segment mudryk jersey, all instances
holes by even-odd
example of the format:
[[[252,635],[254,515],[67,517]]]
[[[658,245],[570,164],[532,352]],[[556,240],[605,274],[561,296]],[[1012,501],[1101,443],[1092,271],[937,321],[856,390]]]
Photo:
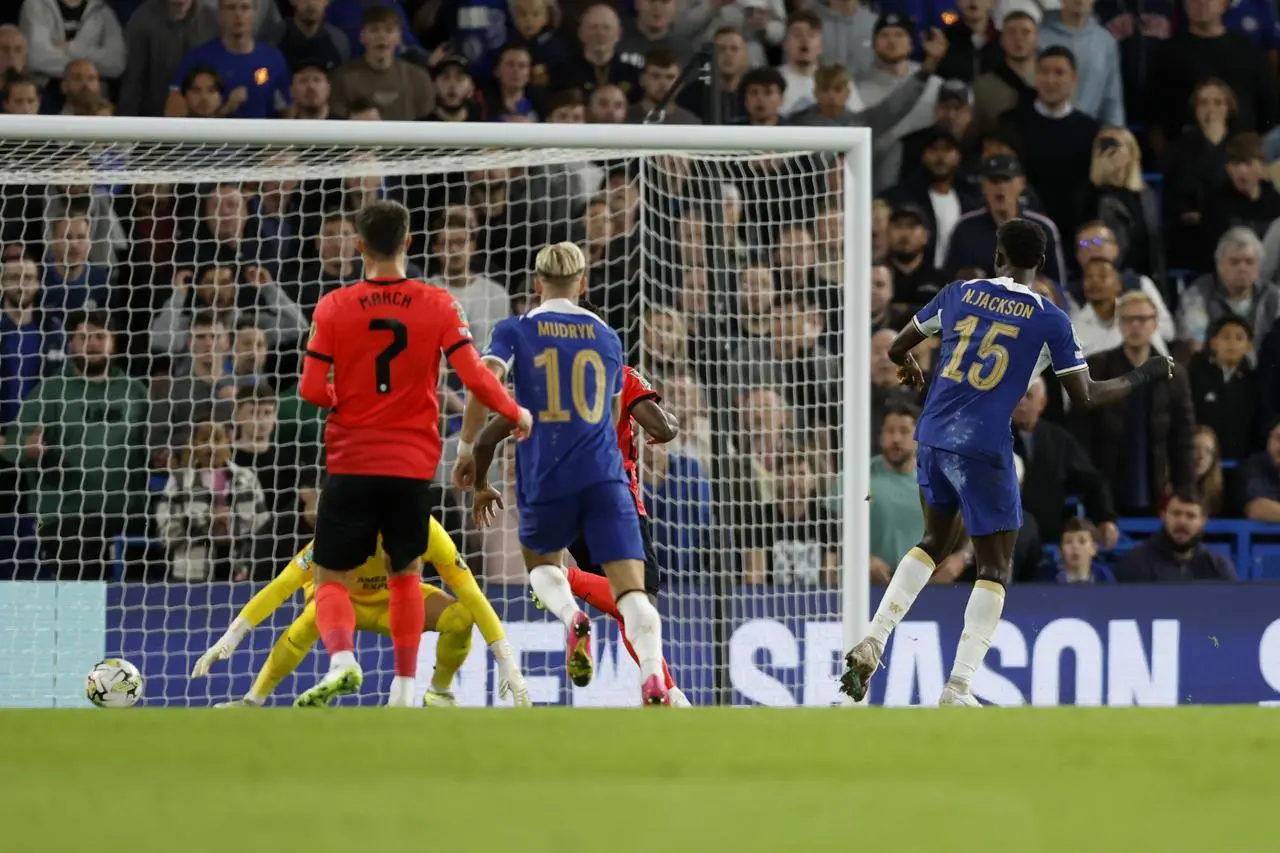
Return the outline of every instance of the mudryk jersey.
[[[609,479],[627,482],[613,420],[613,400],[623,390],[623,353],[619,336],[593,313],[565,299],[551,299],[524,315],[502,321],[495,327],[484,359],[500,361],[514,378],[515,400],[533,414],[534,424],[530,437],[517,447],[517,499],[521,506],[557,500]]]
[[[935,375],[927,395],[916,433],[918,443],[998,464],[1011,464],[1012,452],[1011,416],[1033,379],[1051,364],[1057,376],[1087,369],[1085,358],[1069,318],[1062,310],[1027,287],[1005,277],[955,282],[943,289],[912,321],[926,336],[941,335],[941,345],[935,365]]]

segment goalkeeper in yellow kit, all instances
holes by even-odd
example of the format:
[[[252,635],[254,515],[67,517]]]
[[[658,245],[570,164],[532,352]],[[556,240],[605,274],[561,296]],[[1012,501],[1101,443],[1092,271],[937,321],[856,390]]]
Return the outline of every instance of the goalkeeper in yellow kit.
[[[420,584],[425,602],[424,630],[440,632],[436,666],[423,705],[454,706],[452,681],[470,651],[473,624],[477,626],[495,657],[499,670],[499,692],[502,697],[511,696],[517,708],[531,705],[527,685],[496,614],[442,526],[434,518],[430,520],[428,547],[422,562],[432,564],[459,600],[431,585]],[[306,607],[277,641],[249,693],[242,699],[217,706],[260,706],[284,678],[293,672],[317,641],[311,542],[286,565],[285,569],[245,605],[223,636],[198,659],[191,677],[204,677],[214,662],[227,659],[246,635],[300,588],[305,590]],[[351,574],[351,599],[355,609],[357,629],[389,635],[387,573],[380,540],[375,554]],[[295,704],[301,706],[325,705],[332,697],[313,689],[301,694]]]

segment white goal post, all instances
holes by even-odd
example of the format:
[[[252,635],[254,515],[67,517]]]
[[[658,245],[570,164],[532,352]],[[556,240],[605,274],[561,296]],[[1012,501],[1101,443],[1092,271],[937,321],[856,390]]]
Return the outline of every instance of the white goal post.
[[[279,569],[270,544],[283,511],[266,503],[288,468],[296,539],[317,484],[303,469],[316,461],[315,432],[285,419],[285,400],[271,400],[271,462],[227,484],[216,475],[220,440],[235,459],[250,458],[254,389],[295,383],[309,308],[325,285],[297,268],[341,276],[350,237],[340,219],[372,196],[401,199],[415,217],[414,259],[434,284],[462,252],[463,278],[497,282],[520,306],[532,242],[558,237],[593,243],[592,264],[611,271],[602,309],[666,396],[678,395],[702,427],[701,490],[678,478],[667,450],[640,445],[642,461],[662,453],[652,486],[664,531],[660,552],[682,565],[663,611],[674,625],[666,652],[676,675],[695,682],[696,703],[833,704],[840,655],[865,633],[870,607],[868,565],[871,433],[871,135],[863,128],[233,120],[0,116],[0,194],[7,311],[24,318],[20,279],[38,276],[37,316],[55,319],[66,346],[44,348],[44,362],[4,412],[5,457],[22,500],[0,578],[0,704],[73,704],[94,652],[132,659],[148,680],[146,704],[210,704],[242,691],[303,602],[291,600],[257,630],[263,635],[212,679],[189,683],[190,665],[267,577],[250,569],[236,542]],[[498,588],[486,554],[474,557],[469,533],[462,545],[525,659],[537,701],[617,705],[613,693],[573,693],[521,591]],[[839,538],[814,552],[840,551],[839,570],[819,577],[781,566],[792,558],[752,530],[802,526],[773,506],[795,497],[787,464],[802,464]],[[114,328],[124,396],[94,407],[98,385],[76,375],[91,358],[68,322],[83,318],[78,309],[105,309]],[[801,662],[750,640],[744,621],[792,618]],[[747,268],[768,269],[773,310],[744,315]],[[493,702],[489,667],[481,661],[462,673],[478,703]],[[80,624],[72,649],[28,628],[43,621]],[[746,451],[744,421],[756,418],[771,435],[757,458]],[[121,510],[112,494],[149,477],[133,509]],[[360,641],[381,675],[391,669],[376,637]],[[120,450],[120,417],[138,429],[138,452]],[[214,376],[204,376],[194,349],[206,330]],[[745,402],[763,381],[779,412]],[[755,566],[748,552],[765,554],[760,583],[739,586]],[[424,642],[423,679],[431,675],[435,642]],[[732,500],[742,478],[769,484]],[[761,366],[770,352],[799,374]],[[316,673],[315,654],[297,672],[303,685]],[[225,303],[216,267],[233,269]],[[449,244],[454,217],[462,217],[461,248]],[[217,434],[221,400],[226,402],[225,439]],[[204,511],[205,526],[193,535],[191,518]],[[682,611],[681,591],[700,602]],[[489,325],[464,302],[475,326]],[[686,567],[680,548],[698,552]]]

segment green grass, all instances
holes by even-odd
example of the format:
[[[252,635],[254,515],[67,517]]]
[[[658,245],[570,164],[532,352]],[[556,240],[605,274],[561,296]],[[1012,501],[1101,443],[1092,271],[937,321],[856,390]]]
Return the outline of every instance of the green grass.
[[[1021,709],[968,710],[665,710],[393,711],[382,709],[314,711],[0,711],[0,804],[5,850],[150,853],[341,851],[482,853],[676,851],[775,851],[779,853],[935,851],[1124,853],[1250,853],[1280,849],[1275,793],[1280,773],[1280,721],[1275,710],[1250,708],[1134,709]]]

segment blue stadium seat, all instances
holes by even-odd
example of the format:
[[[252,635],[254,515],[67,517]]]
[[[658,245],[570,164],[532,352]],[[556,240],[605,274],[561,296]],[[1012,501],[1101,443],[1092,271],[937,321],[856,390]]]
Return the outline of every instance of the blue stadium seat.
[[[1252,546],[1252,564],[1249,568],[1251,579],[1276,581],[1280,579],[1280,543],[1257,543]]]

